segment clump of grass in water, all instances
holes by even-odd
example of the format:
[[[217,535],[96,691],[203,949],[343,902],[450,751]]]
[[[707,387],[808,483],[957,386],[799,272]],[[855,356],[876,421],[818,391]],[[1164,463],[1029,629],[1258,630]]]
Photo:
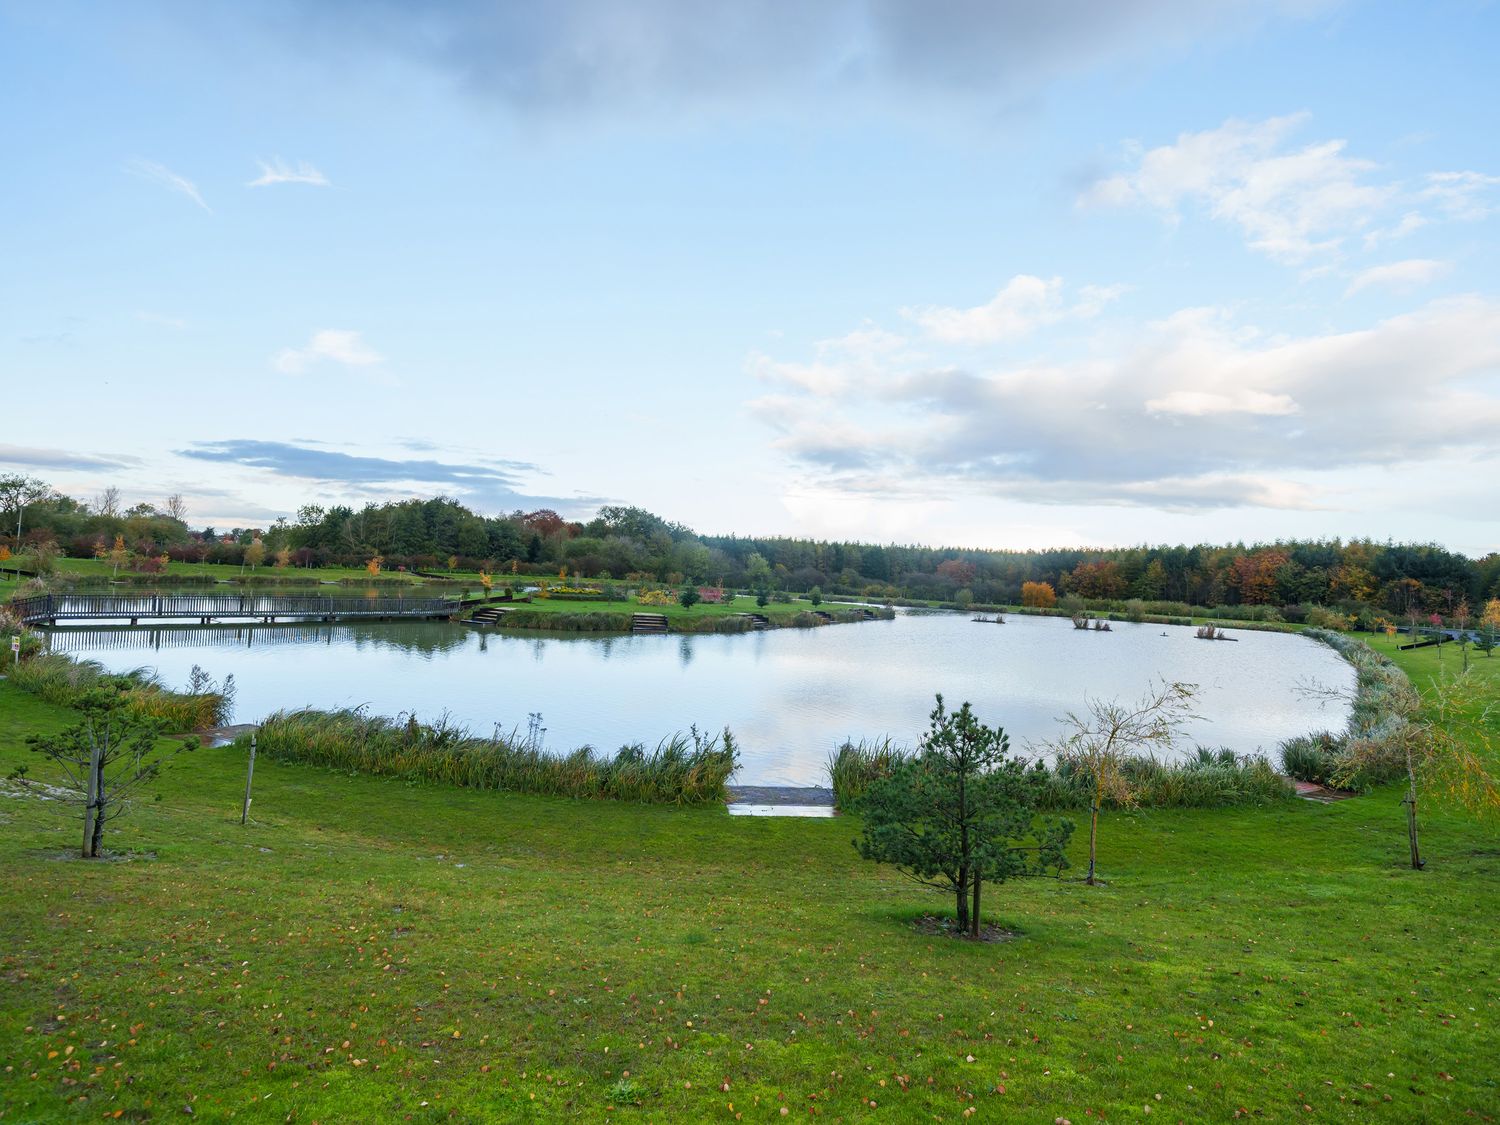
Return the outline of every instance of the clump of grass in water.
[[[277,760],[317,765],[341,770],[467,787],[563,796],[657,803],[691,804],[725,800],[727,783],[738,767],[738,748],[729,730],[713,736],[694,728],[663,739],[653,751],[640,744],[626,745],[610,758],[586,746],[563,755],[548,754],[540,744],[540,716],[533,716],[527,733],[478,738],[444,714],[435,723],[422,723],[412,714],[393,719],[369,714],[363,707],[333,711],[307,710],[274,713],[258,728],[258,751]]]
[[[847,740],[829,758],[825,767],[837,807],[843,810],[852,810],[872,782],[887,775],[897,766],[911,756],[911,751],[894,744],[889,736],[878,739]]]

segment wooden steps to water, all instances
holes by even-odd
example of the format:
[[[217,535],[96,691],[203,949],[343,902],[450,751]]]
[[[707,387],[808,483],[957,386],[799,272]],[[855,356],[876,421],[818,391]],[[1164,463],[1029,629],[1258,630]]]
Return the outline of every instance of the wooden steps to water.
[[[490,625],[498,625],[505,614],[511,612],[510,607],[504,607],[485,605],[475,610],[467,620],[469,624]]]
[[[668,632],[668,625],[667,618],[662,614],[634,613],[631,619],[631,634],[664,634]]]

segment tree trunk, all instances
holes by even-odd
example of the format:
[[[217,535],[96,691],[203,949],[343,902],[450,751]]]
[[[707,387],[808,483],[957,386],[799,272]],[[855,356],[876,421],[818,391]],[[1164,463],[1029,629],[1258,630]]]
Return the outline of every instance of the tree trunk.
[[[1417,804],[1416,786],[1412,786],[1403,801],[1407,808],[1407,821],[1411,863],[1412,869],[1421,870],[1425,867],[1425,863],[1420,857],[1416,808]]]
[[[973,900],[971,924],[971,935],[976,938],[980,937],[981,920],[980,906],[982,879],[976,870],[973,880]]]
[[[92,854],[94,858],[102,857],[103,850],[102,843],[106,819],[102,796],[94,818],[93,839],[93,850]]]
[[[968,871],[967,867],[960,867],[956,891],[957,928],[960,933],[967,932],[969,926]]]
[[[1089,885],[1096,885],[1096,843],[1099,806],[1096,801],[1091,807],[1089,846],[1089,861],[1088,870],[1085,882]]]
[[[92,854],[94,858],[102,857],[103,851],[102,843],[106,821],[106,817],[109,800],[106,788],[104,769],[105,762],[102,753],[98,758],[94,788],[95,792],[95,811],[93,831],[93,847]]]
[[[99,807],[102,748],[96,736],[91,741],[91,750],[87,776],[86,795],[84,810],[84,831],[81,854],[83,858],[94,858],[97,854],[98,842],[102,829],[102,811]]]

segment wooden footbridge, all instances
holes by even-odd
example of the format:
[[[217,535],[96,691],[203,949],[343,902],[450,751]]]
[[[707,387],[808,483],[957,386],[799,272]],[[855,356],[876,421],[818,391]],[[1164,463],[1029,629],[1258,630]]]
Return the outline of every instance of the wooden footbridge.
[[[189,620],[205,625],[218,621],[256,621],[268,624],[291,620],[332,621],[341,620],[448,619],[460,611],[459,602],[443,598],[278,596],[253,594],[233,595],[153,595],[50,594],[14,600],[7,607],[26,625],[81,621],[121,621],[134,625],[144,621]]]

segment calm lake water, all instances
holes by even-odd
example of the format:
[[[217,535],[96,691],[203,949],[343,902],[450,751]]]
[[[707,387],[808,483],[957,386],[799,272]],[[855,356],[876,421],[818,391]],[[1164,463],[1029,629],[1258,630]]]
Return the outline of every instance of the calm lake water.
[[[627,741],[653,744],[676,729],[730,727],[742,745],[742,784],[821,785],[826,757],[845,738],[889,736],[913,744],[925,729],[936,691],[952,706],[970,700],[982,720],[1005,727],[1015,750],[1056,733],[1059,714],[1082,706],[1086,696],[1138,698],[1156,677],[1197,683],[1202,720],[1188,728],[1188,743],[1273,753],[1280,739],[1345,723],[1344,709],[1321,704],[1298,690],[1310,682],[1351,688],[1353,671],[1329,648],[1295,635],[1234,631],[1238,643],[1198,640],[1190,628],[1114,623],[1112,633],[1078,632],[1067,619],[1012,616],[1003,624],[977,624],[962,614],[914,613],[889,621],[733,635],[590,637],[503,633],[446,623],[384,623],[261,627],[54,629],[53,648],[98,660],[113,672],[149,665],[172,685],[183,685],[194,663],[218,677],[234,673],[238,687],[235,721],[254,721],[279,708],[367,705],[376,713],[434,718],[445,711],[478,733],[526,728],[530,712],[541,712],[547,746],[561,752],[584,744],[611,751]]]

